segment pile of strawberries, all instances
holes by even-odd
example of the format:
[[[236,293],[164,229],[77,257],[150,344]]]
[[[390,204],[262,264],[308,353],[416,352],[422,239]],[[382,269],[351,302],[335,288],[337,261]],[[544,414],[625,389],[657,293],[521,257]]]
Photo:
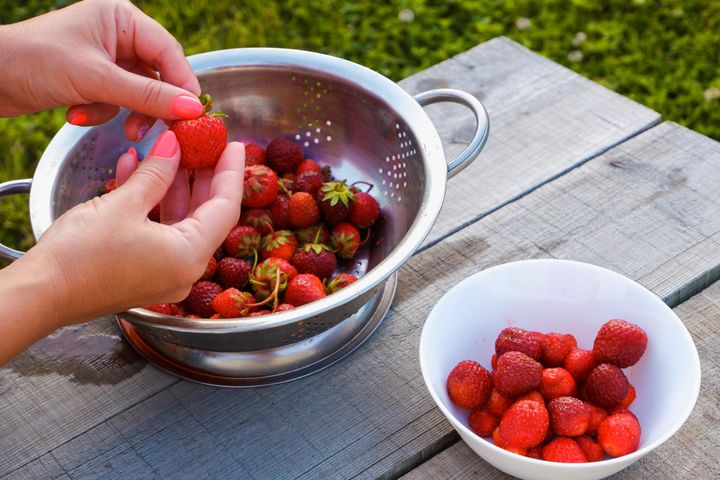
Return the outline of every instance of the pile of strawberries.
[[[576,339],[569,334],[535,332],[513,327],[502,330],[495,341],[495,353],[491,359],[492,372],[473,360],[462,361],[448,374],[447,385],[449,397],[456,406],[470,410],[468,420],[470,428],[479,436],[492,438],[495,445],[523,456],[550,461],[574,463],[600,461],[607,455],[617,457],[637,451],[641,430],[638,418],[628,409],[635,398],[635,389],[628,381],[622,369],[636,364],[647,348],[647,334],[638,326],[619,319],[607,321],[598,332],[591,351],[578,348]]]

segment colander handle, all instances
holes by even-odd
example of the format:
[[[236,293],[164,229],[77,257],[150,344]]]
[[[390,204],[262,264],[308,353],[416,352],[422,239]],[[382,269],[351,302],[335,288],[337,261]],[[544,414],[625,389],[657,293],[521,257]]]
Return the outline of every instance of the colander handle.
[[[462,152],[454,159],[448,163],[448,179],[461,171],[471,163],[479,154],[483,148],[487,140],[489,132],[489,118],[486,110],[480,101],[474,96],[461,90],[453,89],[435,89],[415,95],[414,98],[422,107],[429,105],[442,102],[451,102],[466,106],[472,110],[475,116],[477,124],[475,132],[472,139],[466,149]]]
[[[0,198],[16,194],[26,194],[30,192],[30,188],[32,183],[32,179],[24,179],[20,180],[16,180],[0,183]],[[0,259],[12,261],[17,259],[25,253],[6,246],[0,243]]]

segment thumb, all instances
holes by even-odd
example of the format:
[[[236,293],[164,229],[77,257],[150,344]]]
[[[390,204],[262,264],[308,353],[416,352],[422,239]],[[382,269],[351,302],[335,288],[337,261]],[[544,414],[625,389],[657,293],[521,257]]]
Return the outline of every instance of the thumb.
[[[196,118],[204,112],[204,107],[196,96],[188,91],[168,83],[131,72],[112,64],[110,74],[105,78],[104,83],[98,94],[97,101],[120,106],[153,117],[165,119],[188,118]]]
[[[133,202],[139,202],[145,216],[152,208],[161,201],[172,184],[179,166],[181,152],[175,134],[168,129],[160,135],[149,153],[123,186],[117,190],[122,191],[131,198]]]

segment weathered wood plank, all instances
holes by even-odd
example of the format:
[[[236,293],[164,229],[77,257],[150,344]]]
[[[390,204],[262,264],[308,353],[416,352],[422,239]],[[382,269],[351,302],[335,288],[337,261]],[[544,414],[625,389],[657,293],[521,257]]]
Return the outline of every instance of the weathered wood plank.
[[[661,446],[630,467],[609,478],[624,479],[651,478],[661,480],[671,480],[689,478],[720,478],[720,434],[716,427],[720,421],[720,407],[717,402],[720,397],[720,353],[716,347],[720,342],[720,282],[715,284],[673,309],[689,330],[697,347],[701,362],[702,386],[697,403],[690,417],[677,433]],[[447,479],[459,480],[480,478],[505,479],[514,478],[499,471],[481,459],[464,442],[460,441],[404,476],[402,480]]]
[[[506,39],[496,39],[402,82],[403,87],[413,92],[447,85],[466,89],[482,97],[488,107],[493,122],[491,139],[481,160],[451,182],[443,212],[432,238],[436,239],[526,190],[657,122],[659,117],[655,112],[600,87],[570,71]],[[109,455],[122,438],[114,430],[93,430],[144,399],[152,402],[156,393],[175,383],[175,379],[149,367],[120,340],[110,320],[106,319],[90,326],[66,330],[60,337],[41,343],[0,372],[0,476],[19,471],[49,451],[56,449],[65,468],[72,469],[85,462],[88,455]],[[448,154],[457,152],[470,133],[467,112],[453,106],[433,106],[429,110],[445,140]],[[330,454],[357,453],[320,442],[314,446],[321,453],[309,459],[318,462]],[[93,436],[102,431],[109,442],[103,443]],[[390,452],[394,443],[383,440]],[[352,426],[335,418],[335,424]],[[315,424],[308,417],[305,428]],[[382,440],[368,437],[367,442]],[[282,462],[270,462],[279,467]]]
[[[677,299],[676,292],[715,280],[713,270],[720,262],[720,201],[714,193],[720,179],[720,147],[718,143],[672,123],[665,123],[627,142],[413,257],[402,267],[398,295],[391,313],[368,343],[337,366],[291,384],[252,390],[221,390],[180,381],[157,396],[114,417],[109,428],[97,428],[92,441],[106,451],[123,444],[115,436],[121,427],[122,439],[162,477],[191,478],[202,476],[210,462],[214,472],[240,472],[248,478],[392,478],[405,473],[447,446],[455,437],[451,428],[434,405],[423,384],[416,356],[423,320],[443,293],[466,276],[493,265],[523,258],[552,257],[594,262],[638,280],[666,299]],[[106,458],[89,459],[70,448],[62,452],[62,466],[100,464]],[[193,449],[197,464],[186,464],[187,429],[199,437],[198,448]],[[710,435],[718,412],[716,405],[702,422],[704,435]],[[112,471],[131,468],[120,459],[112,462]],[[88,442],[82,435],[73,441]]]
[[[464,200],[446,202],[432,231],[426,240],[426,245],[435,242],[510,200],[531,190],[573,167],[659,122],[659,114],[613,92],[537,54],[506,38],[496,38],[400,82],[401,86],[412,93],[443,87],[457,88],[470,92],[483,101],[489,113],[491,124],[491,134],[482,155],[467,169],[448,183],[447,198]],[[474,116],[466,109],[452,105],[432,105],[427,110],[443,139],[447,157],[452,158],[466,146],[474,130]]]

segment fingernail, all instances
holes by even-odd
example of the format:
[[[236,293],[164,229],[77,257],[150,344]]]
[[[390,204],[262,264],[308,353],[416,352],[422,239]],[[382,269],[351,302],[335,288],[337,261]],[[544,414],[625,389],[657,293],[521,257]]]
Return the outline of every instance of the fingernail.
[[[175,155],[178,148],[178,144],[175,135],[172,131],[168,130],[160,135],[149,153],[149,156],[153,156],[169,158]]]
[[[83,126],[87,124],[88,120],[88,115],[84,112],[79,111],[75,111],[68,115],[68,123],[78,126]]]
[[[180,95],[173,100],[172,108],[172,112],[175,116],[183,118],[198,118],[204,111],[204,107],[197,98],[185,95]]]
[[[130,147],[127,152],[129,154],[133,156],[135,163],[138,160],[137,153],[136,149],[134,147]]]
[[[137,133],[137,137],[136,141],[140,141],[144,138],[147,133],[149,129],[148,125],[143,123],[139,128]]]

